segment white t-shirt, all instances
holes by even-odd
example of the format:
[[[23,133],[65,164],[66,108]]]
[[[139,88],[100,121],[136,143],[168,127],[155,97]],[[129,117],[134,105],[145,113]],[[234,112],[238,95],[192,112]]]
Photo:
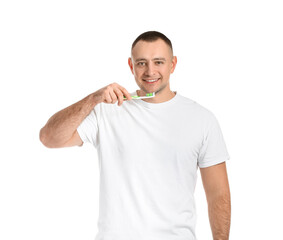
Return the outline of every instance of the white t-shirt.
[[[96,105],[77,130],[83,142],[88,142],[94,145],[97,150],[99,162],[100,180],[99,212],[98,227],[99,231],[96,236],[95,240],[196,240],[195,231],[196,217],[194,195],[198,167],[202,168],[207,167],[226,161],[229,157],[219,124],[212,112],[190,99],[182,96],[175,91],[176,95],[172,99],[161,103],[148,103],[141,99],[128,101],[124,101],[122,105],[101,103]]]

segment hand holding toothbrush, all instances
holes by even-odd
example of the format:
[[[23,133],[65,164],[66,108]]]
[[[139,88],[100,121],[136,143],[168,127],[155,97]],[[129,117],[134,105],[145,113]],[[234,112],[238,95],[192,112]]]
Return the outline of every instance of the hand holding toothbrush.
[[[105,103],[111,103],[113,104],[117,102],[118,99],[118,106],[121,106],[124,100],[140,99],[149,98],[155,97],[155,92],[151,93],[146,93],[146,95],[144,96],[138,96],[137,94],[131,95],[129,93],[125,88],[116,83],[111,83],[113,84],[108,85],[105,87],[101,89],[100,89],[94,93],[94,96],[96,103],[104,102]]]
[[[118,84],[114,82],[114,83],[108,85],[100,89],[94,93],[94,96],[96,103],[100,103],[101,102],[113,104],[117,102],[118,99],[118,106],[121,106],[123,102],[123,100],[131,100],[132,98],[128,91],[125,88]]]

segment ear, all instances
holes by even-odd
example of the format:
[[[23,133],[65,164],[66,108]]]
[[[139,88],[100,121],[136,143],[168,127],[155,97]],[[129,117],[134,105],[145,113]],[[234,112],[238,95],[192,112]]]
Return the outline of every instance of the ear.
[[[177,57],[175,56],[173,56],[172,61],[172,65],[170,73],[173,73],[175,69],[177,62]]]
[[[133,74],[134,74],[133,69],[133,64],[130,56],[128,59],[128,64],[132,73]]]

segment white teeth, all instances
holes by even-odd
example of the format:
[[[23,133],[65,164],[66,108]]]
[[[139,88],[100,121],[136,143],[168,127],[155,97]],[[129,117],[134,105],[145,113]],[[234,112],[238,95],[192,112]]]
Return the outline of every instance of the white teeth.
[[[158,80],[159,79],[154,79],[156,80],[146,80],[144,81],[150,82],[154,82]]]

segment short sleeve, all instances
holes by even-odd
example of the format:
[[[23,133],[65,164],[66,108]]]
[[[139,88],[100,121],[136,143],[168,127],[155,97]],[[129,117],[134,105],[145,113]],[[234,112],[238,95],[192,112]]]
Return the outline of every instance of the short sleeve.
[[[96,148],[97,148],[98,142],[97,136],[98,131],[98,127],[97,114],[94,108],[89,114],[82,122],[77,129],[77,131],[80,137],[84,143],[91,143]]]
[[[215,165],[223,162],[230,159],[223,136],[220,126],[217,119],[216,118],[212,113],[209,119],[209,123],[208,123],[204,134],[204,138],[202,144],[199,154],[198,159],[198,167],[203,168]]]

